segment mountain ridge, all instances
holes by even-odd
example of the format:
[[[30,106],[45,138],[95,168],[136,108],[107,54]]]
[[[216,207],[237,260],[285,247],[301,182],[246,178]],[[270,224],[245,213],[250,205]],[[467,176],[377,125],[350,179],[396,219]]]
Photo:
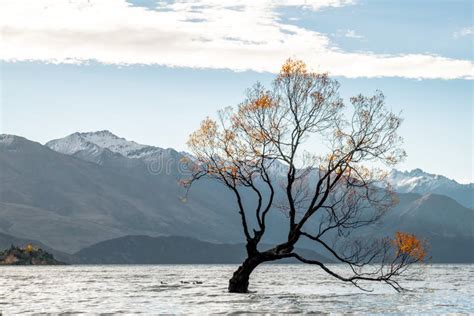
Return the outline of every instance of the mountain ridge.
[[[178,152],[172,148],[164,149],[159,147],[140,144],[118,136],[107,130],[101,130],[103,131],[74,133],[65,137],[49,141],[45,145],[50,148],[61,153],[76,156],[82,159],[101,164],[112,156],[117,155],[121,155],[126,158],[140,160],[150,166],[154,163],[159,163],[165,166],[172,159],[180,159],[176,156],[187,157],[193,157],[190,153],[184,152]],[[389,172],[387,180],[396,192],[401,193],[417,193],[421,194],[430,193],[435,193],[445,195],[455,199],[462,205],[470,208],[474,208],[474,183],[465,184],[461,184],[454,180],[442,175],[433,174],[426,172],[419,168],[408,171],[401,171],[393,169]],[[284,174],[286,166],[281,164],[272,164],[271,171],[276,175],[280,176]]]
[[[417,168],[410,171],[401,171],[394,169],[388,174],[388,181],[396,192],[403,193],[417,193],[421,194],[432,193],[440,194],[448,196],[456,200],[465,207],[474,208],[474,183],[461,184],[454,180],[441,175],[428,173],[419,168]]]
[[[0,227],[0,232],[43,241],[59,251],[74,252],[101,241],[128,235],[148,235],[154,237],[180,234],[210,242],[227,243],[242,243],[240,222],[233,203],[234,197],[225,188],[211,181],[200,181],[191,191],[186,203],[181,200],[185,190],[177,183],[182,174],[178,160],[185,155],[170,149],[164,150],[166,166],[155,169],[152,161],[142,158],[129,158],[105,148],[98,156],[87,156],[88,152],[79,150],[71,154],[60,153],[48,147],[19,136],[0,135]],[[424,193],[399,193],[400,203],[391,213],[381,231],[392,234],[394,230],[413,230],[430,238],[450,239],[445,249],[456,247],[456,238],[471,238],[474,210],[467,208],[445,195],[431,196],[432,192]],[[269,213],[269,236],[265,243],[273,243],[286,233],[287,224],[282,214],[276,210]],[[444,249],[441,256],[449,255]]]
[[[72,255],[85,263],[104,264],[210,264],[241,263],[245,258],[246,252],[244,244],[232,243],[233,244],[212,243],[206,242],[198,239],[185,236],[168,236],[152,237],[144,235],[130,235],[103,241],[83,249]],[[299,253],[307,257],[329,263],[335,262],[309,249],[304,249],[298,248]],[[260,245],[264,248],[270,245]],[[297,262],[295,259],[290,262]]]
[[[139,144],[137,143],[118,136],[107,130],[101,130],[103,131],[89,132],[76,132],[65,137],[49,141],[44,145],[58,152],[70,155],[74,155],[80,152],[88,152],[92,157],[100,154],[104,151],[109,151],[113,153],[119,154],[127,158],[148,160],[158,157],[164,152],[175,149],[166,149],[154,146]]]

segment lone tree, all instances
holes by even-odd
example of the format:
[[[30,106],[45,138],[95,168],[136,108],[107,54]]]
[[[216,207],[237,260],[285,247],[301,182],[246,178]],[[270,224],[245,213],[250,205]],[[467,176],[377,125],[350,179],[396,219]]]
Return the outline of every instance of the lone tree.
[[[332,276],[360,287],[360,281],[372,281],[385,282],[397,290],[402,289],[395,279],[410,264],[423,260],[425,254],[422,243],[412,235],[398,232],[394,238],[377,238],[369,234],[354,234],[355,230],[376,222],[396,201],[381,171],[364,167],[362,163],[394,165],[406,156],[400,145],[402,140],[396,133],[402,121],[399,116],[386,109],[383,94],[379,92],[369,98],[361,95],[350,98],[351,107],[346,109],[338,93],[339,83],[327,75],[308,71],[304,62],[288,59],[268,91],[259,83],[249,90],[246,100],[235,109],[230,108],[220,111],[218,120],[205,119],[198,130],[191,134],[188,144],[195,157],[188,162],[193,174],[182,182],[188,189],[196,181],[205,177],[219,181],[234,193],[246,242],[247,257],[229,280],[229,292],[247,293],[251,273],[261,263],[287,258],[294,258],[304,263],[316,265]],[[303,257],[295,251],[295,244],[302,239],[315,242],[336,260],[348,266],[347,275],[335,272],[322,262]],[[267,214],[281,210],[286,215],[288,232],[281,243],[269,249],[262,250],[258,247],[267,230]],[[316,138],[321,146],[321,155],[313,155],[302,148],[306,141]],[[253,204],[243,200],[253,198]]]

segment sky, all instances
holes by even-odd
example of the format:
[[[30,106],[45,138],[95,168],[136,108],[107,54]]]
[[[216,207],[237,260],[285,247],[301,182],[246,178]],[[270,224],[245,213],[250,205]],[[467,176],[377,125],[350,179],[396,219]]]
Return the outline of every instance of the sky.
[[[235,1],[201,0],[188,1],[116,0],[1,0],[0,5],[0,25],[2,32],[0,43],[1,76],[0,80],[0,133],[16,134],[41,143],[79,131],[109,130],[118,135],[140,143],[185,150],[187,137],[205,116],[213,116],[220,108],[236,105],[243,100],[245,90],[258,81],[268,85],[283,62],[289,57],[303,59],[314,71],[326,71],[341,83],[341,95],[346,99],[358,93],[370,95],[378,89],[385,93],[387,106],[405,118],[400,130],[408,156],[397,168],[403,170],[420,168],[428,172],[444,175],[463,183],[474,182],[473,157],[474,137],[473,84],[474,74],[473,51],[473,3],[469,1],[448,1],[290,0]]]

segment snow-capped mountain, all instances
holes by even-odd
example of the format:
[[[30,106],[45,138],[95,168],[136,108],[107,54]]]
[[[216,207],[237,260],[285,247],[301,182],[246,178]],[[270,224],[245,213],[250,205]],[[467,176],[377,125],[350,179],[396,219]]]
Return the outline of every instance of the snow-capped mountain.
[[[182,156],[193,159],[190,154],[183,152],[178,153],[172,149],[165,149],[153,146],[143,145],[120,137],[106,130],[94,132],[75,133],[63,138],[50,141],[45,145],[53,150],[65,154],[74,156],[81,159],[100,164],[111,162],[116,165],[128,165],[139,160],[149,164],[158,161],[166,165],[171,161],[177,162]],[[411,171],[405,171],[391,170],[388,179],[396,192],[426,194],[432,193],[445,195],[452,198],[464,206],[470,208],[474,208],[474,184],[461,184],[444,176],[427,173],[420,169],[415,169]],[[275,176],[280,177],[286,174],[287,166],[277,161],[271,165],[270,172]]]
[[[9,145],[13,143],[14,139],[18,137],[17,136],[6,134],[1,134],[0,137],[0,143],[5,145]]]
[[[61,251],[72,252],[94,243],[126,235],[148,235],[152,236],[177,234],[220,243],[241,242],[241,228],[232,193],[218,183],[207,181],[197,182],[185,204],[182,199],[185,189],[176,181],[182,176],[179,164],[166,164],[166,172],[157,174],[156,163],[128,157],[149,157],[136,152],[150,152],[154,149],[171,159],[164,162],[176,161],[185,154],[172,150],[137,144],[116,136],[109,132],[77,133],[65,138],[48,143],[48,147],[18,136],[0,134],[0,233],[40,241]],[[433,257],[438,262],[474,262],[471,254],[473,235],[473,210],[462,206],[453,199],[430,192],[425,194],[409,193],[398,193],[400,202],[376,229],[384,235],[399,231],[414,232],[429,241]],[[280,240],[281,234],[286,234],[287,220],[281,212],[275,210],[269,217],[270,226],[268,242]],[[284,175],[287,167],[283,164],[274,164],[272,172]],[[419,170],[411,175],[397,177],[399,185],[405,179],[424,176]],[[253,192],[245,191],[243,201],[251,201],[255,198]],[[95,163],[89,163],[93,157],[102,159]],[[459,194],[452,190],[460,186],[455,185],[449,193],[453,195]],[[414,185],[409,190],[419,189],[424,186]],[[438,190],[441,186],[430,185],[431,189]],[[277,199],[285,192],[277,191]],[[441,178],[426,176],[433,181]]]
[[[30,141],[22,137],[10,135],[0,135],[0,233],[43,241],[48,245],[58,249],[73,252],[96,242],[126,235],[168,235],[177,234],[198,237],[209,241],[230,242],[237,242],[241,236],[233,205],[230,201],[233,195],[224,188],[204,182],[197,184],[190,197],[196,196],[185,203],[181,200],[185,190],[177,181],[178,166],[170,164],[168,172],[154,173],[155,164],[148,165],[141,160],[127,158],[106,148],[91,145],[78,135],[68,137],[62,142],[54,142],[54,147],[74,154],[63,154],[36,142]],[[103,158],[114,155],[103,163],[93,163],[78,154],[98,148]],[[170,150],[162,150],[167,157],[176,153]]]
[[[107,130],[102,131],[79,133],[75,133],[63,138],[50,141],[45,145],[53,150],[65,154],[79,156],[84,159],[100,163],[100,156],[109,152],[122,155],[127,158],[147,160],[155,158],[161,155],[165,150],[161,148],[152,146],[144,145],[119,137]]]
[[[418,168],[410,171],[404,171],[392,170],[389,175],[389,180],[396,190],[403,193],[421,191],[431,191],[437,188],[442,187],[456,187],[461,185],[454,180],[444,177],[444,176],[427,173],[422,170]]]
[[[388,180],[395,190],[400,193],[417,193],[421,194],[434,193],[448,196],[456,200],[463,205],[470,208],[474,208],[474,184],[461,184],[444,176],[427,173],[420,169],[416,169],[409,171],[404,171],[392,170],[389,175]]]

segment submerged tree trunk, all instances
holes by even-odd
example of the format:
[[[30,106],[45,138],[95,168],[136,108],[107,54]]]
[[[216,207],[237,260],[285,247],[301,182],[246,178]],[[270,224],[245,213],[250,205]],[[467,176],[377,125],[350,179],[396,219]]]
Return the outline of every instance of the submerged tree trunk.
[[[264,261],[258,256],[249,256],[242,264],[234,273],[232,277],[229,281],[229,285],[228,290],[232,293],[248,293],[249,279],[251,274],[256,267]]]

